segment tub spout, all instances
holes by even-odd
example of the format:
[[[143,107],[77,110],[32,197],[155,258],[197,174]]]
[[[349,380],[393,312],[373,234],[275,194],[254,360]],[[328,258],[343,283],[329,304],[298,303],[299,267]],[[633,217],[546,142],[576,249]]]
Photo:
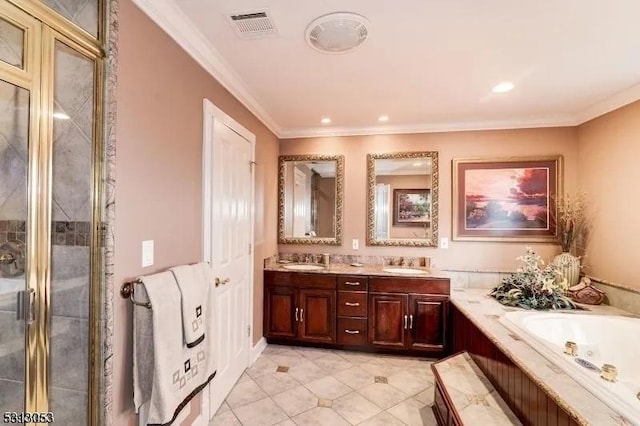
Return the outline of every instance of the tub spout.
[[[575,356],[574,357],[578,355],[578,348],[576,343],[571,341],[566,341],[565,344],[565,348],[564,353],[571,356]]]
[[[602,378],[607,381],[612,382],[616,382],[617,380],[617,369],[614,365],[608,364],[604,364],[602,367],[601,379]]]

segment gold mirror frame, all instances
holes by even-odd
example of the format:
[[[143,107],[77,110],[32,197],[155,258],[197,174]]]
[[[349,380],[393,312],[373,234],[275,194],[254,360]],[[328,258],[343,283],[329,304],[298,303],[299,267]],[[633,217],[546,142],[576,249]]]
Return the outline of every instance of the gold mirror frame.
[[[278,244],[303,244],[326,245],[341,245],[342,241],[343,205],[344,171],[344,155],[284,155],[279,157],[278,192]],[[286,163],[291,161],[336,161],[336,195],[335,218],[335,235],[331,238],[307,238],[285,237],[285,169]]]
[[[438,247],[438,186],[439,181],[438,174],[438,151],[424,151],[422,152],[404,152],[373,154],[367,154],[367,231],[366,244],[370,246],[398,246],[421,247]],[[377,239],[375,236],[375,188],[376,184],[375,161],[384,159],[431,159],[431,165],[432,184],[431,189],[432,199],[431,212],[431,239]]]

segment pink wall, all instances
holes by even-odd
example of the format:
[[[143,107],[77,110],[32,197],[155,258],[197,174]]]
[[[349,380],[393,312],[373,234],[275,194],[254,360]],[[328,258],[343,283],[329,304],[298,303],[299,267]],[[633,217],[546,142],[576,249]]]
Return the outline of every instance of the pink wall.
[[[201,260],[201,160],[202,138],[202,100],[206,97],[256,135],[256,186],[255,251],[256,266],[254,295],[255,305],[254,329],[257,341],[262,335],[262,259],[276,252],[276,188],[278,142],[275,136],[230,94],[202,69],[158,27],[128,0],[121,0],[120,5],[119,28],[119,58],[117,104],[118,112],[116,162],[115,284],[118,290],[123,281],[141,274],[151,273],[171,266]],[[129,302],[117,296],[114,300],[115,329],[114,336],[114,406],[113,419],[116,426],[136,424],[132,403],[132,308]],[[155,263],[153,267],[141,268],[141,240],[155,240]]]
[[[343,241],[342,247],[303,245],[279,245],[279,251],[311,252],[316,253],[325,252],[370,255],[403,255],[432,256],[435,268],[466,270],[513,270],[517,265],[515,258],[525,250],[525,243],[450,242],[449,249],[397,247],[366,247],[366,154],[402,151],[421,151],[434,150],[439,152],[439,236],[451,237],[451,162],[452,158],[528,156],[560,154],[564,156],[565,190],[574,190],[577,184],[577,128],[553,128],[396,135],[383,135],[280,140],[280,155],[311,154],[345,154],[345,183]],[[543,257],[551,257],[559,253],[559,246],[550,244],[532,244]],[[359,239],[361,250],[355,252],[350,249],[353,237]]]
[[[579,151],[579,180],[581,189],[585,191],[589,200],[589,209],[592,220],[592,229],[588,239],[586,255],[583,262],[586,266],[584,270],[587,274],[616,283],[640,289],[637,270],[638,252],[637,244],[640,239],[640,202],[638,186],[640,179],[640,168],[637,163],[640,156],[640,101],[639,101],[588,122],[578,127]]]

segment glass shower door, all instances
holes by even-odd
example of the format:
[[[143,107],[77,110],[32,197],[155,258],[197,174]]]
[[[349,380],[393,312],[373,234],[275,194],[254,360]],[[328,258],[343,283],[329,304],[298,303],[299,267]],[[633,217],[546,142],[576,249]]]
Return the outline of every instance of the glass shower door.
[[[27,322],[30,318],[28,311],[33,294],[29,290],[27,261],[29,257],[27,250],[32,250],[29,222],[29,174],[31,111],[33,101],[31,91],[31,69],[34,64],[28,58],[26,47],[34,35],[35,23],[31,18],[16,10],[3,5],[0,9],[0,406],[2,412],[21,412],[27,410],[25,402]]]

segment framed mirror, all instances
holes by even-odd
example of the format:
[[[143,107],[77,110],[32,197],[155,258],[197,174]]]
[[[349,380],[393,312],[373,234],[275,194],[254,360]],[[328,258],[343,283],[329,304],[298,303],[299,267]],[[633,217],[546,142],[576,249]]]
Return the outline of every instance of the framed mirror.
[[[367,154],[367,179],[368,183],[367,210],[367,245],[382,246],[437,246],[438,234],[438,153],[434,151],[414,152],[375,154]]]
[[[342,237],[342,218],[344,167],[344,157],[340,155],[295,155],[295,156],[279,156],[279,191],[278,240],[280,244],[313,244],[340,245]]]

